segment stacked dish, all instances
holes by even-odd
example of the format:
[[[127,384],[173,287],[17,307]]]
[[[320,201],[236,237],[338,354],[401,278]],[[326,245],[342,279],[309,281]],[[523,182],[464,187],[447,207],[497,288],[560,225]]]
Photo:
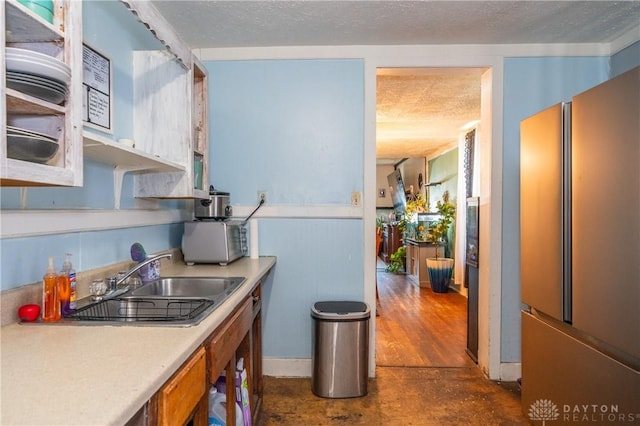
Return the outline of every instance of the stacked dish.
[[[25,49],[6,47],[6,63],[7,73],[6,78],[8,87],[56,104],[63,103],[67,95],[67,87],[71,79],[71,70],[64,62],[45,54]]]
[[[15,159],[40,163],[45,163],[52,158],[57,152],[59,146],[56,139],[45,134],[13,126],[7,125],[7,157]]]
[[[48,79],[31,74],[12,71],[7,71],[6,76],[6,85],[7,87],[38,98],[56,104],[60,104],[66,100],[67,94],[67,86],[63,83],[53,79]]]

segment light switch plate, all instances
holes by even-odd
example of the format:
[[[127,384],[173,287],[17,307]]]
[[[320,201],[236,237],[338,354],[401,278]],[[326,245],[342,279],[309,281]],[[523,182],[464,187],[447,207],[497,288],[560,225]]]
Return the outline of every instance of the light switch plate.
[[[359,192],[355,192],[354,190],[351,195],[351,205],[354,207],[360,207],[361,205],[361,193]]]

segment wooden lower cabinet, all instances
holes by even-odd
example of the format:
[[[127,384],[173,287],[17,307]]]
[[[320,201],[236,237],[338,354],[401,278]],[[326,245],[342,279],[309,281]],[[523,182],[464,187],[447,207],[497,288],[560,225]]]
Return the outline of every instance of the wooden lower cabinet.
[[[262,353],[261,344],[260,285],[252,293],[212,335],[206,346],[209,362],[208,372],[209,386],[214,385],[223,371],[226,378],[235,378],[236,368],[237,363],[240,358],[244,358],[244,367],[247,372],[247,381],[250,398],[251,415],[255,423],[262,396]],[[232,426],[236,424],[236,417],[235,404],[227,403],[226,424]],[[235,401],[236,396],[234,383],[232,379],[227,382],[226,391],[226,401]]]
[[[402,233],[397,225],[386,224],[383,226],[382,237],[382,245],[381,254],[382,260],[386,263],[390,263],[390,259],[391,255],[395,253],[402,244]]]
[[[206,426],[208,422],[208,397],[210,387],[214,385],[224,370],[226,377],[234,378],[238,359],[244,358],[244,365],[246,369],[252,419],[255,425],[262,400],[263,390],[262,365],[261,283],[257,283],[250,293],[205,341],[191,357],[135,416],[125,425],[130,426],[180,426],[184,425],[195,426]],[[227,425],[234,426],[236,419],[235,404],[227,404]],[[226,401],[235,401],[235,385],[226,386]]]
[[[252,425],[257,424],[257,417],[261,407],[263,392],[262,348],[262,322],[261,318],[262,310],[261,285],[259,285],[252,291],[253,309],[253,316],[252,329],[250,335],[250,370],[251,374],[250,379],[251,410],[253,419]]]
[[[206,377],[206,350],[202,346],[163,387],[158,393],[157,400],[158,426],[183,425],[193,419],[194,426],[207,425],[207,407],[201,403],[207,394]]]

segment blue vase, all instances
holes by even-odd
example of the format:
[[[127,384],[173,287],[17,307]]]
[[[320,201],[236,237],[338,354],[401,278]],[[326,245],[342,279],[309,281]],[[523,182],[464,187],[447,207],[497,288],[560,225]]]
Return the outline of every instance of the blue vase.
[[[430,283],[433,292],[438,293],[447,293],[448,291],[449,283],[451,279],[453,271],[453,259],[447,258],[438,258],[440,259],[431,258],[426,260]]]

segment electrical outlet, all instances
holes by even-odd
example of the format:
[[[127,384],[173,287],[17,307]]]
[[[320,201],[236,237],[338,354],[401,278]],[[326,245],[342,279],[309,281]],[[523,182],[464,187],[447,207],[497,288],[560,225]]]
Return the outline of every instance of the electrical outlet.
[[[361,193],[359,192],[352,192],[351,197],[351,205],[354,207],[360,207],[361,205]]]
[[[263,201],[263,199],[266,204],[267,198],[267,191],[258,191],[257,194],[258,202]]]

